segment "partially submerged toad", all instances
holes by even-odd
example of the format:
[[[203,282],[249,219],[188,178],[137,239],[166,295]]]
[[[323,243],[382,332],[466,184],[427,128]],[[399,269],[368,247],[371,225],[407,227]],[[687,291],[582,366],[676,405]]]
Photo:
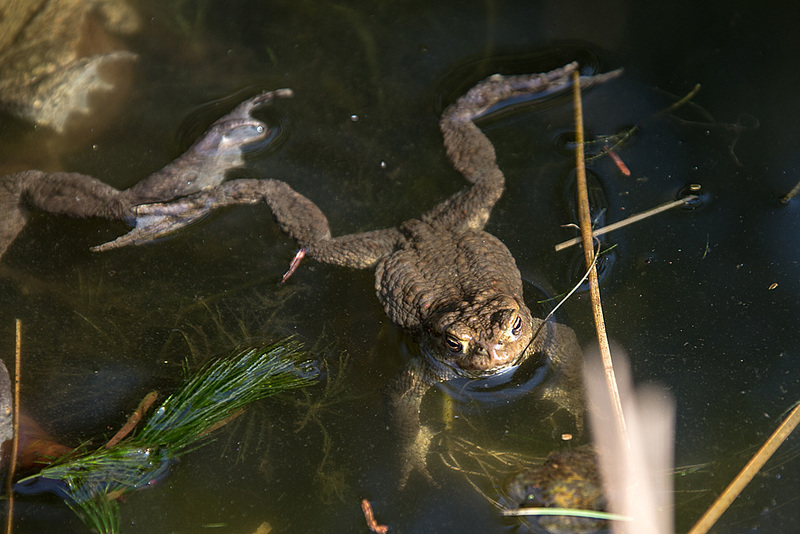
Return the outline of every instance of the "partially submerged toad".
[[[253,108],[292,93],[288,89],[263,93],[243,103],[216,123],[180,158],[127,191],[117,191],[88,175],[29,171],[0,178],[0,255],[23,227],[28,205],[54,213],[81,217],[96,216],[127,221],[136,227],[129,233],[94,250],[147,242],[191,223],[217,207],[264,202],[269,205],[280,228],[296,240],[301,248],[297,260],[305,254],[319,261],[356,268],[374,268],[376,293],[389,318],[418,343],[425,357],[410,363],[389,394],[393,425],[405,450],[401,485],[415,467],[428,477],[425,458],[432,433],[420,424],[419,411],[423,395],[432,384],[455,377],[480,378],[513,369],[532,354],[541,354],[559,372],[540,389],[540,396],[570,410],[582,424],[582,402],[576,384],[579,378],[580,349],[571,328],[553,323],[542,329],[542,320],[533,317],[524,302],[520,273],[509,250],[495,237],[482,230],[504,188],[504,176],[497,165],[493,145],[472,121],[488,112],[495,105],[511,98],[559,91],[569,86],[575,63],[545,74],[488,77],[444,111],[440,124],[447,153],[456,168],[471,184],[415,220],[407,221],[396,227],[332,238],[326,218],[315,204],[280,180],[239,179],[223,182],[225,170],[242,164],[242,147],[267,138],[271,128],[250,116]],[[582,78],[582,86],[596,83],[616,74]]]
[[[602,483],[595,452],[591,448],[582,447],[576,449],[551,452],[544,463],[519,473],[506,485],[506,494],[502,500],[511,510],[530,508],[556,508],[589,511],[606,511],[607,503],[603,492]],[[608,531],[606,522],[595,518],[564,515],[542,515],[521,518],[522,523],[533,532],[548,534],[595,534]]]
[[[71,121],[85,117],[98,109],[108,110],[120,101],[113,93],[125,93],[125,87],[130,81],[130,63],[138,57],[126,49],[120,37],[134,34],[141,24],[138,15],[124,0],[27,0],[23,2],[4,2],[0,14],[0,108],[61,133],[66,132]],[[102,99],[95,98],[101,93]]]

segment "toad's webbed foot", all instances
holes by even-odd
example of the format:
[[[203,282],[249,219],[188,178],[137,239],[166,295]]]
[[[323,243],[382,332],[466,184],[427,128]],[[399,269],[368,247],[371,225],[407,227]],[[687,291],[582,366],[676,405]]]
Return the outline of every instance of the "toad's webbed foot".
[[[143,204],[130,208],[135,221],[135,228],[127,234],[113,241],[93,248],[97,251],[107,250],[133,244],[141,244],[158,239],[176,231],[202,218],[216,209],[227,206],[265,202],[270,206],[281,229],[296,239],[301,247],[331,239],[327,219],[315,204],[295,191],[284,182],[277,180],[238,179],[229,181],[212,188],[167,202]]]
[[[438,484],[430,473],[427,467],[427,456],[430,450],[430,443],[435,434],[427,425],[421,425],[415,439],[404,443],[399,459],[401,463],[398,486],[401,490],[405,487],[411,474],[416,471],[421,475],[432,485],[438,487]]]
[[[577,432],[582,435],[584,427],[584,404],[582,374],[583,364],[583,352],[573,330],[565,325],[549,321],[541,327],[541,331],[532,344],[532,350],[540,351],[545,357],[550,370],[548,377],[537,391],[537,395],[540,399],[554,403],[556,407],[549,417],[550,421],[555,421],[554,415],[563,409],[572,417]],[[534,319],[537,326],[543,322],[539,319]]]
[[[403,490],[412,472],[417,471],[431,484],[437,485],[427,468],[427,457],[434,432],[427,426],[420,424],[420,409],[423,397],[436,379],[427,364],[415,358],[406,367],[389,385],[385,393],[387,414],[392,439],[397,443],[399,464],[398,487]]]
[[[129,245],[142,245],[160,239],[204,217],[209,210],[206,205],[213,202],[213,191],[200,193],[190,197],[186,197],[167,203],[144,204],[130,208],[134,218],[134,228],[127,233],[109,242],[90,248],[95,252],[105,251]]]

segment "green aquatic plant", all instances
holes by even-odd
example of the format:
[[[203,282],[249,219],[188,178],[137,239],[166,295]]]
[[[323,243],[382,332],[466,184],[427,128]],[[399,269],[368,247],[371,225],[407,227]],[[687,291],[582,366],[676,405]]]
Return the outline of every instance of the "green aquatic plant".
[[[252,403],[277,393],[312,384],[319,374],[316,366],[301,349],[298,342],[286,341],[270,346],[245,350],[229,358],[212,361],[188,379],[180,390],[166,399],[141,429],[109,448],[103,448],[71,455],[55,462],[37,474],[19,481],[18,490],[42,488],[58,493],[87,526],[102,534],[119,532],[120,516],[115,499],[122,493],[147,486],[166,475],[175,459],[198,446],[202,439]]]

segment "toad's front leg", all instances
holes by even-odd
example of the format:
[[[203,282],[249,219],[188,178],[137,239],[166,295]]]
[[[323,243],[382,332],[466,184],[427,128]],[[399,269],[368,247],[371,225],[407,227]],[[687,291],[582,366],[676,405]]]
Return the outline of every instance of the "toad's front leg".
[[[269,179],[238,179],[223,183],[216,187],[168,202],[138,205],[133,208],[136,227],[130,232],[114,241],[95,248],[94,250],[105,250],[132,244],[142,244],[171,233],[203,217],[217,208],[234,205],[264,203],[269,207],[280,229],[293,238],[309,257],[322,262],[356,268],[373,268],[382,257],[390,253],[403,238],[396,227],[336,237],[332,237],[326,217],[316,204],[293,189],[284,181]]]
[[[430,445],[434,432],[427,426],[420,423],[420,410],[422,401],[426,393],[436,380],[431,370],[422,361],[414,359],[408,364],[401,374],[394,378],[385,391],[387,416],[391,438],[395,442],[398,453],[398,488],[403,489],[406,485],[411,474],[416,471],[433,485],[437,485],[427,467],[427,456],[430,451]]]
[[[198,220],[218,208],[233,205],[266,202],[272,210],[282,230],[288,233],[303,247],[330,239],[330,233],[326,217],[313,202],[296,192],[287,183],[277,180],[238,179],[223,183],[218,186],[167,202],[152,203],[135,206],[131,209],[135,219],[135,229],[111,242],[95,247],[96,252],[131,245],[137,245],[149,242],[174,232]]]

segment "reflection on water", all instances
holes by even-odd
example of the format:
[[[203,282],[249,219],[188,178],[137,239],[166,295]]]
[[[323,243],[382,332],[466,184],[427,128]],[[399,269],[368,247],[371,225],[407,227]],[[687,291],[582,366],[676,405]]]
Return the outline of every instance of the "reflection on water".
[[[248,167],[236,176],[282,178],[319,204],[336,234],[385,227],[420,214],[464,184],[443,155],[436,114],[467,86],[494,71],[539,72],[575,58],[627,72],[617,84],[589,91],[584,102],[587,128],[595,135],[613,135],[640,124],[638,133],[616,150],[632,173],[626,178],[608,157],[590,163],[607,200],[606,221],[611,222],[674,199],[687,184],[700,183],[708,197],[701,209],[671,211],[606,236],[616,246],[614,267],[603,283],[609,335],[628,349],[635,378],[665,383],[677,399],[677,465],[714,463],[714,468],[677,477],[676,529],[685,531],[744,462],[742,452],[758,445],[800,391],[797,282],[798,204],[778,201],[796,182],[795,117],[800,110],[792,78],[781,74],[786,59],[800,52],[792,13],[776,18],[765,10],[673,4],[649,7],[622,1],[575,10],[557,3],[543,7],[526,2],[405,4],[364,2],[346,7],[314,2],[229,3],[206,0],[182,3],[172,11],[155,1],[137,4],[140,32],[119,39],[137,57],[131,89],[111,128],[70,137],[3,115],[0,154],[1,169],[37,168],[88,173],[118,188],[132,185],[178,156],[219,114],[214,102],[234,103],[241,94],[290,86],[297,96],[279,105],[284,134],[280,146],[248,156]],[[184,457],[168,479],[122,504],[123,532],[193,532],[214,524],[228,532],[250,533],[266,521],[278,532],[359,532],[365,529],[359,501],[369,497],[379,520],[398,532],[507,531],[511,528],[461,475],[448,469],[448,440],[537,458],[564,445],[548,410],[522,396],[456,405],[459,424],[445,431],[439,391],[423,402],[423,419],[442,433],[428,462],[440,488],[414,477],[401,493],[393,479],[392,438],[384,430],[382,389],[405,364],[404,341],[388,323],[374,297],[371,274],[305,262],[285,287],[278,284],[295,246],[276,229],[265,209],[253,206],[225,210],[161,243],[98,255],[87,248],[121,234],[126,228],[95,220],[74,221],[38,213],[0,263],[0,344],[11,354],[15,316],[24,321],[23,403],[52,436],[74,445],[119,427],[147,390],[174,387],[189,367],[243,344],[294,334],[329,359],[331,383],[253,410],[213,443]],[[569,196],[572,157],[556,147],[559,135],[572,129],[570,104],[557,99],[548,108],[516,108],[481,123],[494,143],[508,184],[487,228],[509,246],[526,280],[553,296],[571,287],[570,252],[555,253],[552,246],[572,236]],[[798,520],[792,504],[800,475],[793,437],[782,454],[722,519],[718,532],[775,531]],[[58,501],[26,498],[17,503],[18,532],[85,532]],[[593,340],[585,295],[570,301],[559,321],[574,326],[587,344]],[[693,102],[667,117],[656,114],[701,83]],[[476,488],[490,496],[497,482],[480,476]]]

